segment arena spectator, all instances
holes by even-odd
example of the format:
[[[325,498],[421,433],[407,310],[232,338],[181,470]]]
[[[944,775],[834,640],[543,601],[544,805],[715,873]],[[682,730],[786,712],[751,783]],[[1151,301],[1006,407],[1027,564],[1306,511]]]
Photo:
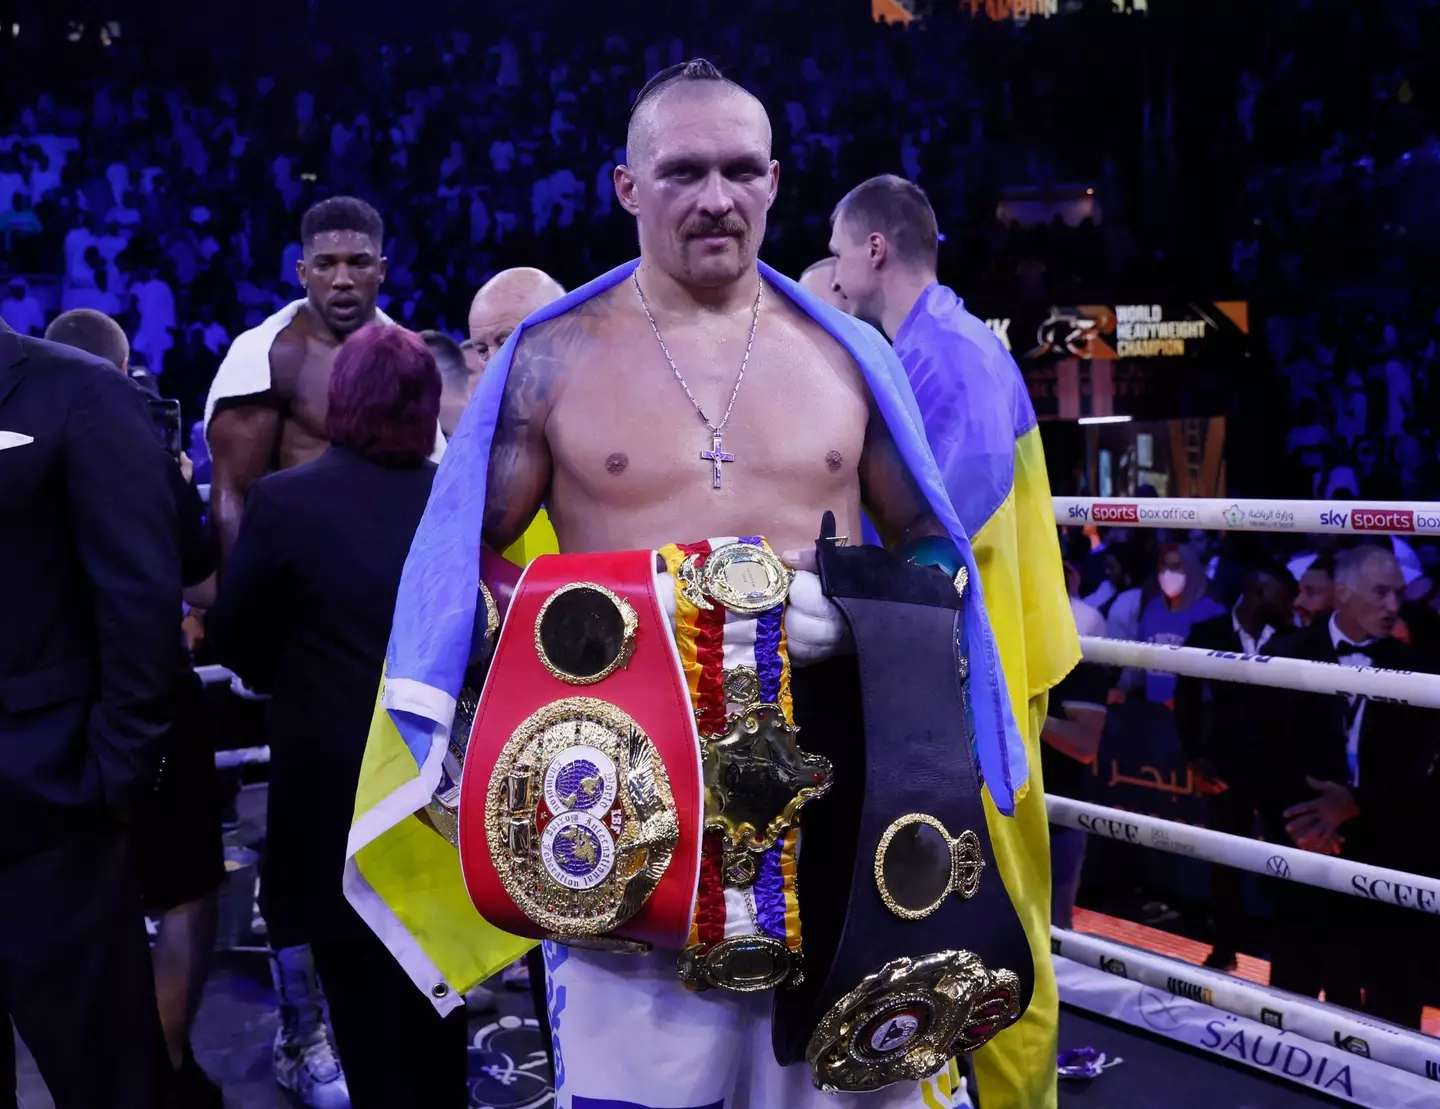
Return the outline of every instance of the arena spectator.
[[[1197,791],[1210,797],[1207,825],[1223,832],[1253,837],[1262,781],[1257,769],[1259,746],[1253,688],[1238,683],[1205,681],[1183,676],[1176,678],[1174,700],[1176,726]],[[1184,645],[1205,650],[1260,654],[1273,636],[1290,628],[1296,593],[1295,580],[1280,566],[1266,566],[1250,570],[1242,584],[1240,598],[1228,613],[1192,624]],[[1212,950],[1205,965],[1233,972],[1239,950],[1253,951],[1244,910],[1240,872],[1227,866],[1211,866]]]
[[[1170,545],[1161,550],[1155,576],[1142,592],[1141,612],[1137,628],[1137,638],[1142,642],[1164,645],[1183,645],[1194,624],[1223,613],[1223,608],[1207,595],[1208,581],[1202,564],[1187,545]],[[1170,703],[1174,695],[1176,677],[1170,673],[1148,672],[1141,683],[1132,675],[1122,687],[1142,691],[1145,699],[1154,704]]]
[[[1440,729],[1434,712],[1380,700],[1267,690],[1260,736],[1266,800],[1261,814],[1267,838],[1306,849],[1422,874],[1436,871],[1426,817],[1440,798]],[[1315,997],[1323,988],[1329,1001],[1417,1029],[1428,984],[1428,953],[1434,945],[1434,924],[1428,917],[1394,907],[1340,897],[1301,885],[1280,882],[1276,889],[1276,933],[1272,946],[1271,985]],[[1395,670],[1428,671],[1433,664],[1394,636],[1405,583],[1394,554],[1382,547],[1364,545],[1341,552],[1335,563],[1335,612],[1329,619],[1270,644],[1273,655]]]
[[[4,318],[19,335],[37,335],[43,332],[45,319],[43,311],[37,298],[30,293],[25,279],[21,277],[13,277],[8,285],[6,298],[0,302],[0,318]]]

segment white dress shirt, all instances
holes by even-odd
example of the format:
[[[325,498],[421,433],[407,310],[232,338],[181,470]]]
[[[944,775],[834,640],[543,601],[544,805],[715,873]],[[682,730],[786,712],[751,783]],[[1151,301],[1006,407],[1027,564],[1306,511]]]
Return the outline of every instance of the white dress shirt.
[[[1358,786],[1358,750],[1367,699],[1358,695],[1348,695],[1345,718],[1347,739],[1346,754],[1350,775],[1349,786]],[[1332,614],[1329,623],[1330,636],[1340,664],[1356,668],[1370,667],[1372,659],[1368,648],[1377,641],[1372,638],[1357,643],[1351,640],[1339,629],[1336,616]]]
[[[1267,624],[1262,630],[1258,638],[1251,636],[1243,627],[1238,616],[1239,602],[1231,610],[1233,628],[1240,639],[1243,653],[1250,655],[1257,655],[1275,633],[1275,629]]]

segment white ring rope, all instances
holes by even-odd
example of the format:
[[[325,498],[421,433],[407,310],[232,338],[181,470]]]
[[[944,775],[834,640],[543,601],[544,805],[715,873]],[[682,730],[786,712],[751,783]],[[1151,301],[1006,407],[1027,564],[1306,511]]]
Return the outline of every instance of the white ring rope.
[[[270,747],[266,745],[241,748],[225,749],[215,752],[215,769],[231,769],[247,765],[268,764],[271,756]]]
[[[1440,709],[1440,675],[1347,666],[1334,663],[1256,655],[1092,637],[1080,637],[1084,660],[1108,666],[1132,667],[1187,676],[1325,694],[1345,694],[1418,707]]]
[[[1352,534],[1440,534],[1440,504],[1429,502],[1369,502],[1290,499],[1158,498],[1106,498],[1052,497],[1056,523],[1071,526],[1109,526],[1269,532]]]
[[[1123,842],[1156,849],[1371,900],[1398,906],[1440,916],[1440,883],[1434,879],[1357,861],[1326,855],[1059,796],[1045,796],[1049,822]]]
[[[1222,1011],[1294,1033],[1322,1045],[1354,1049],[1362,1045],[1370,1058],[1427,1079],[1434,1076],[1440,1063],[1440,1042],[1420,1033],[1367,1018],[1317,1000],[1254,984],[1219,971],[1207,969],[1092,935],[1052,927],[1052,951],[1055,955],[1211,1006]]]

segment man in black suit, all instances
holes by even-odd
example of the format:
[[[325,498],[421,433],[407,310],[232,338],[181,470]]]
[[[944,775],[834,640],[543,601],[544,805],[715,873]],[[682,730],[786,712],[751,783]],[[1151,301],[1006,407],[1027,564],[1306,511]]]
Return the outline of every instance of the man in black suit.
[[[104,1106],[147,1108],[157,1103],[166,1067],[127,821],[129,812],[150,790],[170,720],[179,641],[180,571],[175,504],[142,396],[113,366],[88,354],[15,333],[0,320],[0,651],[0,1002],[33,1054],[58,1108]]]
[[[136,810],[130,827],[143,904],[160,917],[153,950],[155,987],[168,1054],[177,1075],[176,1091],[186,1109],[219,1108],[223,1094],[194,1059],[189,1036],[214,956],[219,890],[225,878],[220,813],[214,766],[214,744],[208,728],[202,686],[184,656],[179,657],[174,725],[165,745],[165,761],[155,789]],[[213,605],[215,552],[204,518],[204,506],[187,473],[185,456],[170,457],[164,459],[177,514],[184,600],[191,605]],[[129,371],[129,341],[117,321],[94,309],[80,308],[61,313],[46,329],[45,339],[106,359],[147,395],[159,398],[155,377]]]
[[[1243,836],[1253,835],[1257,805],[1255,692],[1251,686],[1182,676],[1177,679],[1174,704],[1176,726],[1197,791],[1209,797],[1208,824],[1217,830]],[[1243,579],[1240,598],[1229,613],[1194,624],[1185,642],[1186,647],[1251,654],[1259,653],[1278,630],[1289,626],[1296,588],[1293,578],[1282,566],[1265,566],[1250,570]],[[1211,866],[1212,948],[1205,965],[1233,972],[1238,953],[1247,938],[1240,872],[1222,865]]]
[[[1270,690],[1264,732],[1265,802],[1261,813],[1268,840],[1410,872],[1436,874],[1433,834],[1427,826],[1440,799],[1440,720],[1434,711],[1355,697]],[[1328,1000],[1418,1029],[1435,941],[1434,918],[1390,904],[1367,904],[1346,896],[1287,883],[1276,888],[1276,930],[1272,950],[1271,985],[1312,996],[1324,988]],[[1272,655],[1395,670],[1426,671],[1434,669],[1409,646],[1393,637],[1404,588],[1400,567],[1390,550],[1362,545],[1336,557],[1335,611],[1330,618],[1273,643]],[[1384,885],[1374,891],[1377,902],[1396,898],[1397,892]]]

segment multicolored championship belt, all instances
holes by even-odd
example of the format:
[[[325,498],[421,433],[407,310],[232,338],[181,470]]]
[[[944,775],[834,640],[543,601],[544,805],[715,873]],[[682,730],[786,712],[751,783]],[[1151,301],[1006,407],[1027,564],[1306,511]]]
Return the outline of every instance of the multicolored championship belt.
[[[660,552],[676,584],[676,641],[700,733],[704,778],[704,837],[694,922],[679,966],[682,982],[696,990],[716,987],[745,993],[802,981],[800,917],[796,878],[799,809],[831,788],[831,763],[798,748],[791,693],[791,672],[784,632],[785,603],[793,574],[759,536],[714,538],[698,543],[666,546]]]
[[[683,947],[688,939],[701,858],[701,770],[695,720],[665,611],[655,593],[655,552],[541,556],[526,569],[511,601],[478,706],[466,751],[459,810],[459,842],[463,874],[474,905],[488,921],[510,933],[606,950],[633,951]]]
[[[817,749],[835,763],[835,790],[806,814],[806,840],[825,847],[802,852],[807,962],[805,981],[775,994],[774,1050],[782,1065],[807,1060],[819,1089],[854,1093],[932,1076],[953,1056],[979,1047],[1020,1017],[1033,989],[1033,961],[1026,937],[993,860],[972,746],[962,605],[967,576],[915,565],[876,546],[845,547],[833,541],[834,519],[827,513],[817,551],[822,588],[848,622],[857,653],[798,671],[793,686],[798,718]]]

